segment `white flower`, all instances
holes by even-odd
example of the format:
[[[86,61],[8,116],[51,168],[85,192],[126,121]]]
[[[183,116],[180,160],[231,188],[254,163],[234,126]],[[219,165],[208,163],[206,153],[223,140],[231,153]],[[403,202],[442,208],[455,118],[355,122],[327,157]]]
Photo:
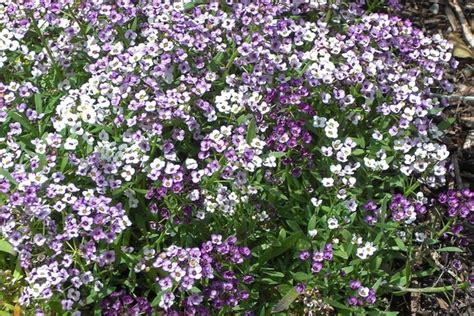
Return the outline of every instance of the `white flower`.
[[[367,258],[367,254],[365,248],[363,247],[357,249],[356,254],[360,259],[365,260]]]
[[[64,149],[69,150],[75,150],[78,144],[78,140],[70,138],[67,138],[64,144]]]
[[[161,158],[155,158],[151,164],[150,165],[151,168],[157,170],[161,170],[166,164],[166,162]]]
[[[367,297],[369,294],[369,288],[365,287],[361,287],[360,289],[359,287],[358,294],[362,297]]]
[[[341,174],[342,168],[343,167],[339,164],[335,165],[331,165],[330,167],[330,171],[334,174],[341,176],[345,175],[344,174],[343,171]]]
[[[333,155],[333,148],[331,147],[322,146],[321,149],[323,155],[327,157],[329,157]]]
[[[172,163],[168,162],[165,169],[165,173],[170,175],[174,174],[178,171],[180,166]]]
[[[424,242],[424,241],[426,237],[427,236],[423,233],[415,232],[415,240],[420,243]]]
[[[317,235],[318,231],[315,229],[311,230],[308,231],[309,236],[313,238]]]
[[[256,137],[252,140],[250,145],[255,148],[259,149],[263,149],[263,148],[265,144],[265,142],[264,142],[258,138]]]
[[[354,235],[352,238],[352,243],[354,244],[361,245],[363,242],[362,237],[358,236],[359,235]]]
[[[337,138],[338,136],[338,131],[339,123],[333,119],[329,119],[327,122],[325,127],[324,130],[325,133],[328,138]]]
[[[161,42],[159,46],[165,51],[171,51],[173,49],[174,45],[174,43],[165,38],[161,41]]]
[[[97,116],[96,115],[96,111],[91,107],[93,106],[84,106],[80,114],[81,119],[85,122],[91,124],[95,124]]]
[[[315,197],[311,198],[311,203],[312,203],[314,207],[318,207],[322,204],[322,200],[319,199]]]
[[[357,209],[357,205],[356,201],[351,199],[352,200],[349,200],[345,201],[345,205],[347,209],[351,212],[355,212]]]
[[[358,257],[364,260],[371,256],[375,253],[377,249],[374,247],[372,242],[366,242],[364,246],[357,249],[356,254]]]
[[[191,158],[189,158],[185,160],[185,164],[187,169],[190,170],[198,169],[197,168],[198,166],[197,161]]]
[[[128,165],[126,165],[123,167],[123,171],[121,172],[121,176],[123,177],[125,181],[130,181],[135,172],[135,170],[132,166]]]
[[[334,183],[334,179],[330,178],[323,178],[322,181],[321,181],[324,187],[332,187]]]
[[[372,242],[366,242],[365,247],[366,252],[368,256],[372,256],[376,251],[377,249],[374,247]]]
[[[380,140],[379,141],[383,139],[383,135],[379,132],[381,131],[375,130],[372,134],[372,138],[376,140]]]
[[[264,166],[273,168],[277,166],[276,161],[276,160],[275,156],[268,156],[263,162],[263,164]]]
[[[326,126],[326,121],[328,120],[324,117],[320,117],[316,115],[314,116],[313,117],[313,126],[316,128],[322,128]]]
[[[328,228],[332,230],[333,229],[335,229],[339,227],[339,224],[337,219],[335,218],[329,218],[327,222],[328,226]]]

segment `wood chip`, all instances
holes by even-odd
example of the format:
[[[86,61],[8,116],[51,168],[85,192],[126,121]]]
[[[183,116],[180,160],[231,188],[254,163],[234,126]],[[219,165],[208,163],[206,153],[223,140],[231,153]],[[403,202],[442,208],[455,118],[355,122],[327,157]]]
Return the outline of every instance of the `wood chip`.
[[[446,301],[439,297],[436,297],[437,302],[441,309],[445,310],[445,311],[449,310],[449,305]]]
[[[474,49],[474,36],[471,31],[470,26],[464,14],[464,11],[459,3],[459,0],[449,0],[449,3],[455,12],[458,18],[461,25],[462,34],[466,41],[469,46],[473,49]]]
[[[460,26],[458,20],[457,20],[453,11],[449,6],[446,6],[445,9],[446,16],[447,16],[453,32],[457,32],[460,30]]]
[[[465,141],[463,145],[463,149],[467,149],[474,148],[474,130],[470,130],[467,136],[466,137]]]

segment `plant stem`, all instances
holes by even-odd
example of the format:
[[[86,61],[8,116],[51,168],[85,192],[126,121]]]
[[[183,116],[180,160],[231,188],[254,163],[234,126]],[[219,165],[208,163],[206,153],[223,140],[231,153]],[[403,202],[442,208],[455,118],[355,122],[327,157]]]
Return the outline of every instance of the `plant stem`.
[[[35,30],[38,34],[43,45],[46,51],[48,56],[51,60],[52,63],[55,68],[59,68],[56,66],[58,66],[53,56],[52,52],[50,48],[47,40],[43,35],[36,22],[34,17],[30,15],[31,22]]]
[[[451,224],[452,224],[454,220],[452,219],[450,219],[438,234],[438,238],[442,236],[451,226]]]
[[[469,283],[465,282],[456,287],[452,286],[433,287],[419,288],[412,288],[396,286],[389,285],[388,287],[393,290],[397,290],[394,294],[415,293],[440,293],[448,291],[452,291],[456,289],[462,289],[467,288],[468,284]]]

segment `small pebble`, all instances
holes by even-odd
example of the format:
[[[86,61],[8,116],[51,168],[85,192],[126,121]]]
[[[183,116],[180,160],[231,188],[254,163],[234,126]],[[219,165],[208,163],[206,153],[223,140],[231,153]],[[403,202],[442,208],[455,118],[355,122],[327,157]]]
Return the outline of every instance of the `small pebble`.
[[[439,12],[439,5],[438,3],[434,3],[430,8],[429,10],[434,14],[437,15]]]

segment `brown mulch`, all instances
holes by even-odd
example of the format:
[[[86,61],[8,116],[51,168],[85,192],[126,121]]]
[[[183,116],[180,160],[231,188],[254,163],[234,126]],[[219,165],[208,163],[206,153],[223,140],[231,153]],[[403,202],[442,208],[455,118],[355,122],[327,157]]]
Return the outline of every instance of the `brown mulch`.
[[[449,129],[446,136],[443,140],[451,152],[453,157],[453,164],[456,164],[455,173],[451,180],[450,186],[455,188],[466,187],[474,188],[474,47],[469,40],[474,32],[474,0],[401,0],[402,7],[400,11],[389,10],[391,14],[395,14],[410,20],[414,25],[428,34],[441,34],[454,45],[453,55],[460,62],[457,70],[448,74],[448,78],[455,84],[455,90],[449,97],[449,105],[443,113],[444,118],[453,117],[457,119]],[[454,291],[446,294],[412,295],[406,295],[397,299],[393,303],[404,308],[403,315],[459,315],[466,316],[474,315],[474,293],[468,289]],[[411,284],[415,287],[426,287],[448,285],[455,285],[457,281],[453,275],[447,272],[454,259],[460,260],[463,264],[462,273],[457,273],[456,277],[474,273],[472,262],[474,249],[467,249],[466,253],[454,254],[445,254],[438,259],[440,266],[446,267],[446,269],[429,278],[424,278],[421,284]],[[464,30],[459,15],[460,10],[465,18]],[[466,36],[466,24],[471,33]],[[472,235],[474,231],[471,227],[467,234]]]

